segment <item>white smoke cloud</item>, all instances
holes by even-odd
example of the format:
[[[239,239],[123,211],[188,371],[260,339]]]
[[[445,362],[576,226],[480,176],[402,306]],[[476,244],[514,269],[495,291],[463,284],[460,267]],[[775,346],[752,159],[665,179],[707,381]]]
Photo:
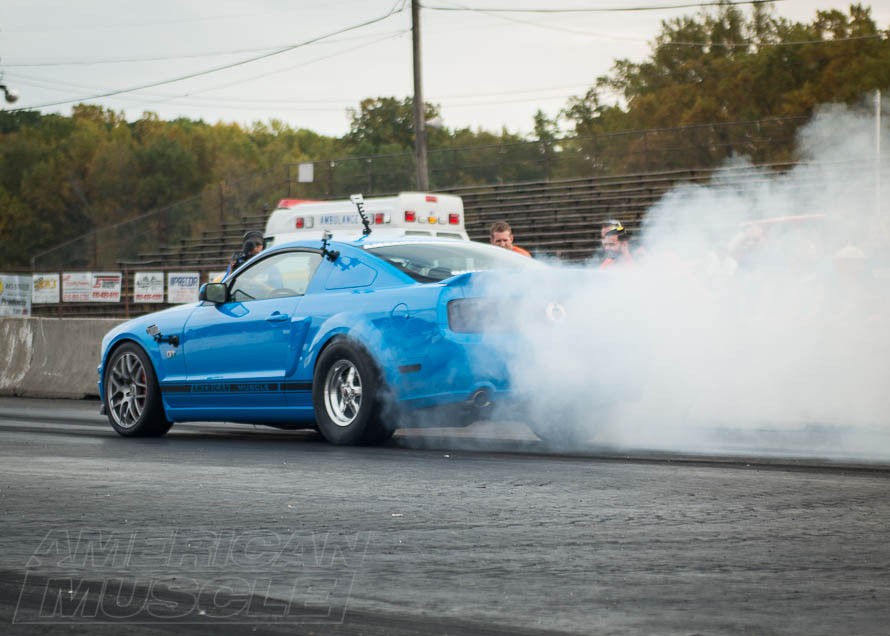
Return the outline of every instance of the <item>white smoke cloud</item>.
[[[523,419],[551,434],[574,422],[578,435],[600,445],[695,452],[735,452],[868,459],[890,459],[890,305],[887,272],[890,172],[885,170],[885,199],[876,205],[875,121],[872,112],[832,105],[823,109],[800,131],[797,149],[802,163],[784,173],[753,167],[744,159],[732,160],[710,185],[679,186],[648,211],[642,234],[633,240],[646,251],[633,266],[599,271],[596,263],[560,271],[560,289],[545,277],[503,293],[523,298],[524,334],[511,371],[515,388],[531,397]],[[553,298],[564,304],[568,318],[558,325],[542,318],[541,306]],[[884,125],[885,146],[890,146],[890,127]],[[885,149],[882,165],[890,166]]]

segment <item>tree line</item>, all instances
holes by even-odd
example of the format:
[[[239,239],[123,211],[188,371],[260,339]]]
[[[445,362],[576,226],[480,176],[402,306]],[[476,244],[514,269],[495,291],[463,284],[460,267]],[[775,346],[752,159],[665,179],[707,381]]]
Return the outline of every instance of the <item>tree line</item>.
[[[806,24],[782,18],[763,4],[747,10],[726,4],[663,22],[646,61],[617,60],[606,76],[596,78],[587,93],[571,98],[557,117],[535,114],[533,139],[540,147],[523,149],[525,138],[510,132],[442,128],[428,131],[431,151],[490,145],[500,161],[517,166],[508,178],[529,178],[520,167],[526,158],[547,162],[549,177],[663,168],[715,165],[731,154],[755,155],[758,160],[774,161],[793,159],[793,130],[823,102],[858,102],[869,90],[890,88],[890,38],[873,20],[869,8],[854,3],[845,11],[820,11]],[[162,121],[150,111],[134,122],[100,106],[77,105],[70,116],[24,111],[0,111],[0,267],[26,267],[32,254],[69,238],[211,189],[222,183],[291,162],[409,152],[413,147],[412,98],[378,97],[366,99],[349,111],[350,129],[342,138],[327,136],[274,121],[246,126],[187,119]],[[780,134],[751,135],[749,130],[720,124],[789,117]],[[453,184],[483,183],[495,177],[487,171],[455,170]],[[626,132],[673,127],[710,124],[687,133],[631,134]],[[425,103],[427,119],[440,115],[440,106]]]

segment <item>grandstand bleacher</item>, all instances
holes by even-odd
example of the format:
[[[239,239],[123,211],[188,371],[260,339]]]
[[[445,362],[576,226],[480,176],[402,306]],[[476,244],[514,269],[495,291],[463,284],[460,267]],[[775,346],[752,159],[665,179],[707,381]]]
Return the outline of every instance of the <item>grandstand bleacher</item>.
[[[467,232],[472,240],[487,242],[489,226],[495,221],[504,220],[511,224],[516,242],[536,255],[545,255],[573,261],[589,258],[600,246],[599,226],[607,219],[619,218],[632,233],[639,230],[646,211],[668,191],[680,183],[708,183],[716,171],[700,169],[601,177],[450,188],[442,191],[461,196],[464,203]],[[243,215],[237,222],[223,224],[196,237],[164,245],[153,251],[138,252],[135,258],[117,261],[121,267],[149,266],[225,266],[235,251],[239,250],[242,236],[248,229],[264,229],[267,214]],[[758,180],[764,167],[743,167],[719,172],[722,178],[741,182]]]

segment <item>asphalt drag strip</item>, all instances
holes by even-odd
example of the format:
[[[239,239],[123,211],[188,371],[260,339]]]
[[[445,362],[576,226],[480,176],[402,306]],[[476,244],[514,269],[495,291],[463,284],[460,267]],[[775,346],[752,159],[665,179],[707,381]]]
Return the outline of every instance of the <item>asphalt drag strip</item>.
[[[890,515],[890,473],[885,465],[788,458],[757,459],[650,451],[631,455],[596,446],[584,453],[552,454],[520,429],[481,428],[470,438],[430,431],[400,435],[386,446],[365,448],[331,446],[314,433],[218,424],[178,425],[162,439],[128,439],[117,436],[97,412],[98,403],[0,399],[0,632],[7,634],[77,633],[138,634],[204,633],[379,634],[679,634],[884,635],[890,620],[890,551],[886,548]]]
[[[649,445],[621,445],[602,443],[596,439],[569,449],[555,449],[539,439],[520,422],[480,422],[465,428],[399,429],[385,447],[418,450],[475,452],[598,458],[604,460],[737,464],[744,465],[882,470],[890,469],[890,434],[871,430],[851,431],[824,425],[811,425],[801,428],[779,430],[755,426],[741,428],[700,426],[678,449],[657,443]],[[39,432],[45,435],[79,435],[118,438],[104,415],[99,415],[99,400],[60,400],[0,397],[0,431]],[[316,431],[307,429],[284,430],[266,426],[221,422],[181,422],[174,425],[165,438],[174,439],[190,438],[194,441],[213,438],[279,441],[285,443],[326,444]],[[873,449],[868,456],[847,447]]]

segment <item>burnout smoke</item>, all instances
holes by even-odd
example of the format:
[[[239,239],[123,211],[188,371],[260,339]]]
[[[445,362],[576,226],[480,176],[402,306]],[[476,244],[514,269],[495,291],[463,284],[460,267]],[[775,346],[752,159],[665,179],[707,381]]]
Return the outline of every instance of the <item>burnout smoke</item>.
[[[500,283],[498,293],[523,299],[516,315],[526,316],[511,370],[514,387],[529,399],[526,416],[537,428],[573,426],[598,445],[698,452],[760,452],[870,459],[890,457],[887,417],[890,413],[890,304],[887,292],[887,204],[876,207],[875,120],[853,109],[835,106],[820,111],[798,135],[798,165],[782,174],[735,159],[706,186],[679,186],[648,211],[643,231],[634,241],[646,251],[635,266],[600,270],[595,263],[543,273],[511,290]],[[543,307],[556,300],[565,308],[564,320],[547,320]]]

